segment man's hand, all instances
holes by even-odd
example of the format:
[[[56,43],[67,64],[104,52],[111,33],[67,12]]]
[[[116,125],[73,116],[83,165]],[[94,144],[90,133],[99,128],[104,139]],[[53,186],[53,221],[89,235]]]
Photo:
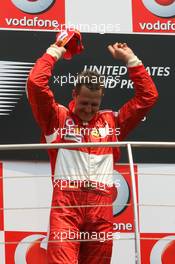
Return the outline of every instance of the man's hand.
[[[74,55],[79,54],[84,50],[84,47],[82,43],[82,38],[81,34],[78,30],[74,29],[75,30],[66,29],[66,30],[59,32],[56,36],[56,40],[55,44],[59,47],[64,47],[66,50],[65,54],[63,56],[64,59],[71,60]]]
[[[109,45],[108,48],[109,51],[115,59],[119,59],[123,61],[124,61],[127,65],[129,61],[135,57],[135,55],[132,50],[132,49],[128,47],[126,43],[116,43],[113,45]]]

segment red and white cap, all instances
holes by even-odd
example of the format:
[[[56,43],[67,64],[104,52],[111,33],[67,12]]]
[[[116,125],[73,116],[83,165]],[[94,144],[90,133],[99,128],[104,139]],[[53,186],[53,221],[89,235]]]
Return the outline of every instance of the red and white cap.
[[[72,59],[73,55],[78,54],[80,54],[84,49],[82,42],[82,38],[81,33],[77,30],[73,29],[75,30],[66,29],[66,30],[59,32],[56,36],[56,40],[55,44],[60,47],[65,47],[66,51],[63,56],[64,59],[68,60]]]

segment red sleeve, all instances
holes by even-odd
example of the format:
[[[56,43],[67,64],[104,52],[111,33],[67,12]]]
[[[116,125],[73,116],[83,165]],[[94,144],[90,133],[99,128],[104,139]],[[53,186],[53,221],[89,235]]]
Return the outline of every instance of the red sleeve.
[[[120,141],[126,138],[130,131],[135,128],[138,124],[143,118],[150,110],[156,102],[158,98],[158,93],[152,78],[151,78],[143,65],[138,65],[140,66],[130,67],[128,69],[129,73],[129,77],[134,83],[135,92],[135,96],[125,104],[121,107],[116,118],[117,127],[121,128],[120,129],[120,135],[117,137]]]
[[[52,71],[56,61],[51,55],[45,53],[42,57],[38,59],[30,73],[29,76],[27,84],[27,93],[28,99],[32,109],[33,114],[36,120],[40,127],[43,131],[45,135],[49,135],[49,134],[53,133],[54,127],[58,127],[59,115],[60,109],[60,105],[56,103],[52,92],[48,84],[50,78],[52,74]]]

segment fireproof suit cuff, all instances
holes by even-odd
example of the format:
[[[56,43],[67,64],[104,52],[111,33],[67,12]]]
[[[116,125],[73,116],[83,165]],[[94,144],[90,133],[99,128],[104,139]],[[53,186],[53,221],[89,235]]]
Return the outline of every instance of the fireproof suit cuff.
[[[52,44],[46,51],[46,53],[56,58],[56,60],[59,60],[63,55],[66,51],[67,50],[63,47],[59,47],[55,44]]]
[[[134,56],[130,59],[129,60],[127,64],[127,67],[134,67],[140,65],[142,65],[142,61],[140,60],[139,59],[136,55]]]

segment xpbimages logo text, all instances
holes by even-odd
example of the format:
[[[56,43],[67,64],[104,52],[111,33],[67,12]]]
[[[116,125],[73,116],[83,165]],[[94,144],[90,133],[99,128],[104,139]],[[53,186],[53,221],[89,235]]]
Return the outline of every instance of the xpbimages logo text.
[[[146,32],[153,33],[153,32],[162,34],[163,33],[175,33],[175,1],[173,0],[132,0],[133,25],[133,31],[136,32]]]
[[[0,3],[1,12],[0,23],[0,28],[14,29],[25,30],[49,30],[47,31],[53,30],[58,27],[62,24],[65,24],[65,0],[25,0],[21,1],[17,0],[7,0]]]

